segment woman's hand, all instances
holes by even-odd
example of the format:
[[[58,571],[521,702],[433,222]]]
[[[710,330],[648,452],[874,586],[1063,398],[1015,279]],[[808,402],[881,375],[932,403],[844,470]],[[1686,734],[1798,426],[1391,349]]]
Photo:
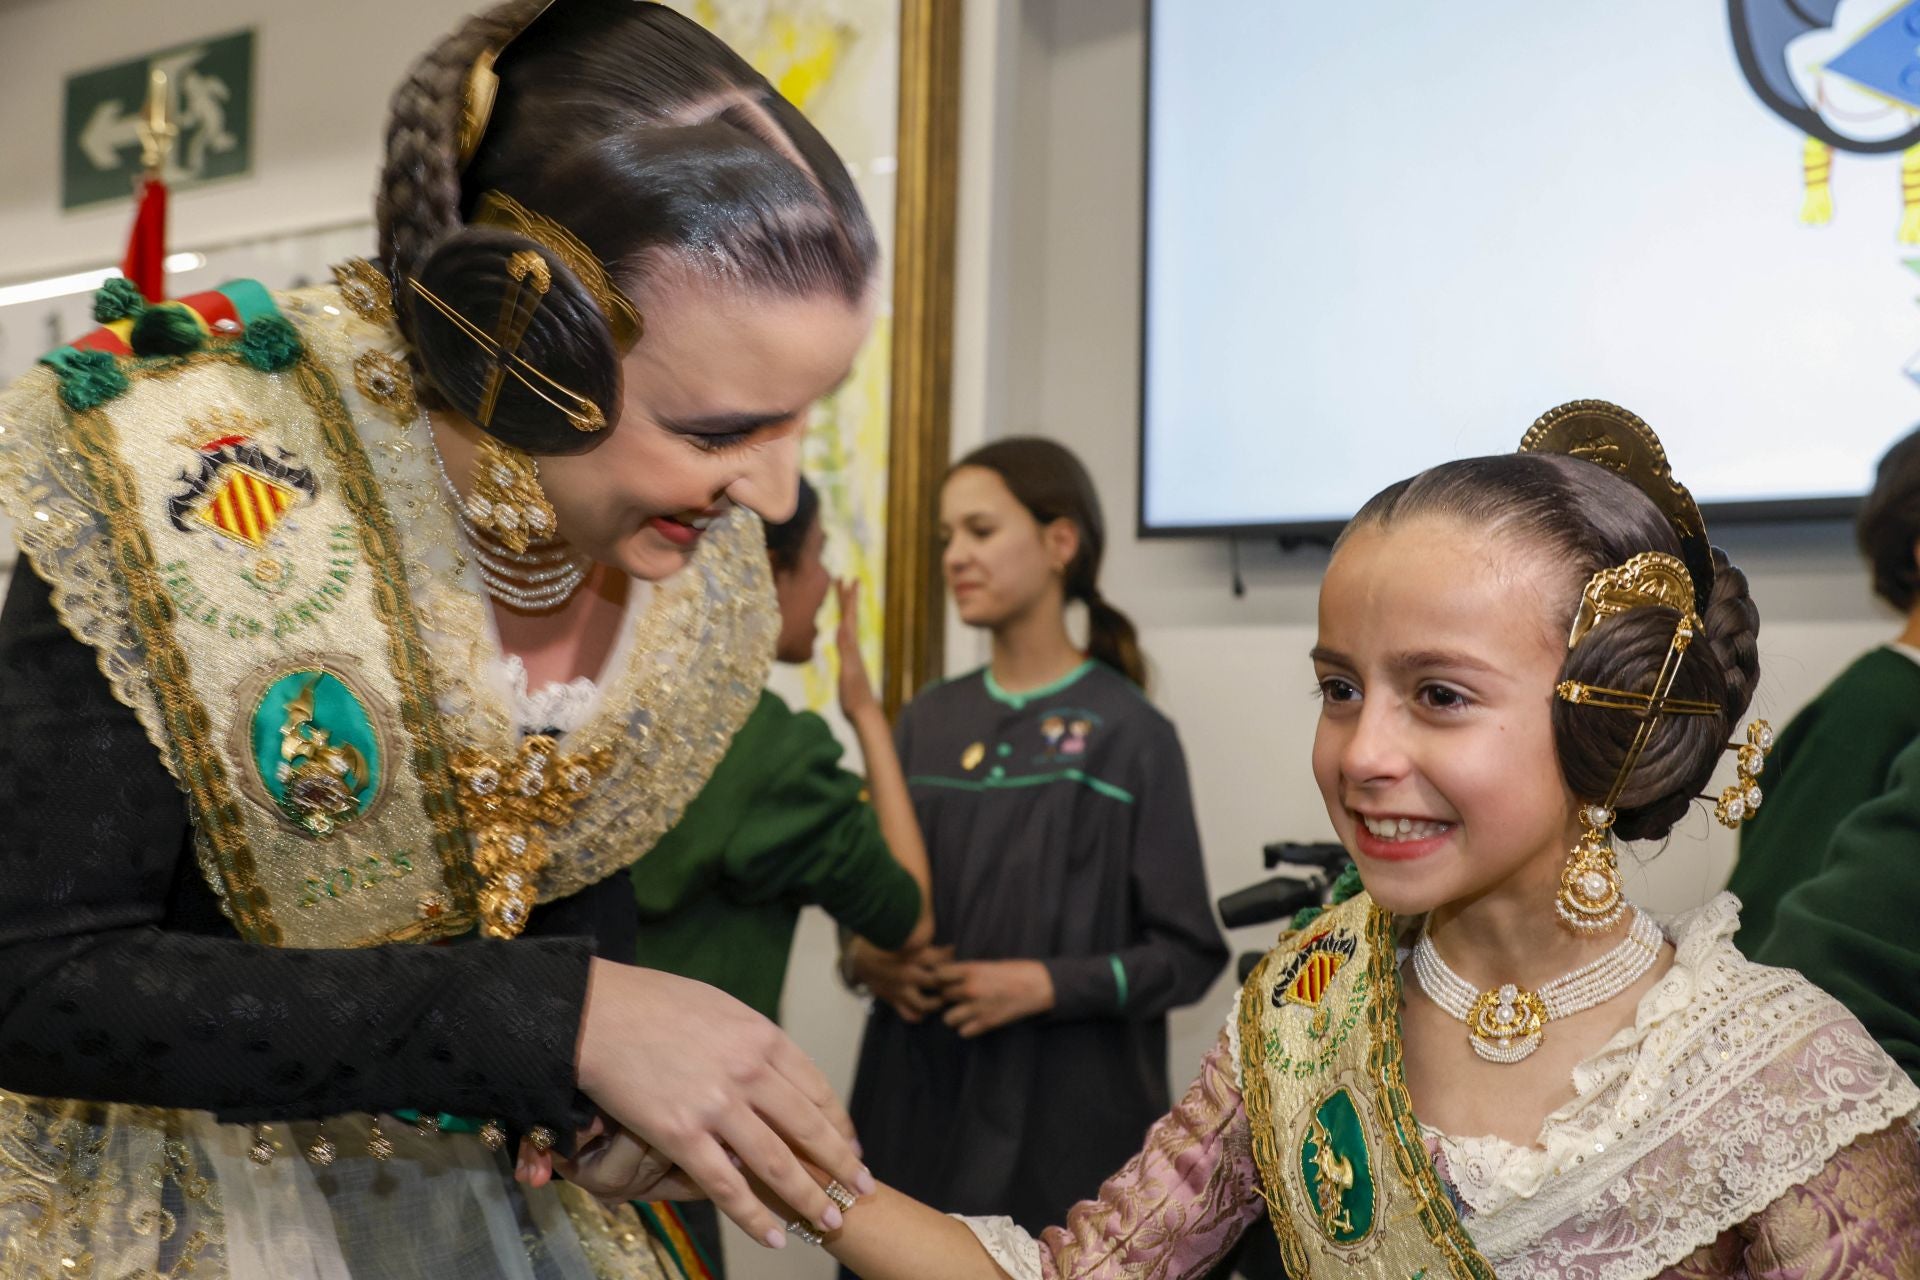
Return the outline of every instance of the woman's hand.
[[[839,664],[839,698],[843,714],[852,722],[861,714],[881,710],[866,665],[859,638],[859,584],[857,580],[841,579],[836,582],[836,592],[839,608],[836,642]]]
[[[916,1024],[942,1006],[939,971],[953,959],[952,947],[923,947],[909,951],[891,952],[881,950],[862,938],[853,938],[848,945],[849,967],[855,979],[869,989],[875,997],[889,1005],[904,1022]]]
[[[839,1227],[840,1212],[796,1158],[803,1157],[863,1195],[875,1185],[852,1147],[852,1124],[818,1068],[768,1019],[711,986],[668,974],[596,959],[592,963],[577,1055],[578,1085],[613,1121],[681,1171],[751,1236],[775,1248],[786,1243],[781,1224],[754,1196],[742,1172],[754,1174],[809,1220],[828,1230]]]
[[[1047,1012],[1054,1007],[1055,994],[1051,976],[1043,963],[1033,960],[950,962],[941,966],[936,974],[944,1001],[949,1005],[943,1020],[964,1038],[973,1038],[1022,1019]]]

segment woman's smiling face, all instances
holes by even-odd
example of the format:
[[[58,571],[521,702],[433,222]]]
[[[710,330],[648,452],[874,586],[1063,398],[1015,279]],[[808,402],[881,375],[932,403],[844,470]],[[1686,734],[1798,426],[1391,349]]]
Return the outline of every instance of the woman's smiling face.
[[[621,418],[605,443],[584,454],[540,458],[540,479],[556,511],[560,533],[576,550],[640,579],[661,580],[690,560],[705,527],[734,506],[745,506],[772,523],[788,518],[796,503],[799,442],[812,406],[844,380],[872,325],[872,299],[855,304],[831,294],[795,298],[694,280],[647,290],[640,297],[646,332],[624,361]]]
[[[1550,714],[1564,655],[1565,624],[1556,607],[1570,592],[1564,569],[1515,539],[1491,538],[1444,516],[1419,516],[1395,524],[1358,527],[1344,539],[1329,565],[1320,596],[1318,641],[1312,655],[1323,703],[1313,751],[1314,774],[1330,816],[1374,900],[1395,913],[1412,914],[1479,895],[1520,878],[1552,882],[1574,836],[1576,802],[1561,776]]]

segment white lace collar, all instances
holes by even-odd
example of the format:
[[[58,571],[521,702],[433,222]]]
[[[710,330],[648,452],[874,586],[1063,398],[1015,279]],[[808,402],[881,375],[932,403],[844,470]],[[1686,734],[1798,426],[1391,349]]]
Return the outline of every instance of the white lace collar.
[[[1591,1057],[1578,1064],[1571,1073],[1575,1096],[1545,1117],[1534,1146],[1522,1146],[1497,1137],[1449,1135],[1423,1123],[1422,1134],[1441,1145],[1452,1184],[1468,1207],[1475,1212],[1493,1212],[1511,1199],[1534,1196],[1547,1179],[1607,1140],[1605,1116],[1594,1114],[1594,1105],[1629,1073],[1649,1035],[1684,1011],[1700,983],[1704,965],[1723,946],[1729,949],[1739,923],[1739,900],[1724,891],[1698,908],[1673,918],[1662,927],[1676,951],[1672,966],[1638,1002],[1633,1025],[1621,1029]]]
[[[510,698],[515,721],[522,732],[545,732],[561,736],[576,731],[589,722],[599,706],[602,688],[592,677],[580,676],[565,682],[552,682],[529,690],[527,669],[519,655],[503,653],[497,663],[499,679]],[[619,670],[636,629],[635,622],[651,604],[654,584],[636,579],[629,583],[629,592],[620,627],[621,640],[605,665],[605,670]]]

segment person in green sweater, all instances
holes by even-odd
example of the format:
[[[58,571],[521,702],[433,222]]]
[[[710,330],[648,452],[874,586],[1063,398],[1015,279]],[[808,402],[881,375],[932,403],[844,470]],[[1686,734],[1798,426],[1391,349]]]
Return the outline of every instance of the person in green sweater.
[[[1795,969],[1843,1002],[1910,1077],[1920,1084],[1920,913],[1920,743],[1917,738],[1896,756],[1883,791],[1844,817],[1828,843],[1820,870],[1787,893],[1779,903],[1773,929],[1752,955],[1760,963]]]
[[[920,947],[934,934],[927,856],[887,720],[870,681],[859,646],[857,584],[837,584],[840,707],[856,733],[866,765],[865,779],[842,766],[842,747],[820,715],[791,709],[776,693],[765,691],[704,788],[680,819],[629,871],[639,920],[635,963],[709,983],[776,1021],[798,915],[809,904],[824,908],[844,930],[887,950]],[[767,528],[766,537],[782,621],[775,658],[802,665],[814,656],[819,613],[832,582],[822,558],[825,540],[817,492],[802,478],[799,504],[790,520]],[[692,1237],[714,1277],[724,1276],[717,1213],[705,1201],[643,1207],[649,1225],[670,1235],[678,1224]]]
[[[1898,639],[1865,653],[1835,678],[1783,731],[1763,777],[1765,804],[1742,829],[1738,860],[1727,886],[1742,902],[1742,923],[1735,942],[1748,956],[1762,959],[1769,940],[1781,926],[1778,915],[1783,898],[1830,860],[1836,832],[1854,811],[1888,790],[1894,760],[1920,736],[1920,429],[1894,444],[1879,461],[1875,483],[1856,520],[1856,540],[1871,567],[1875,593],[1907,617]],[[1839,996],[1843,985],[1832,972],[1807,970],[1808,977]],[[1909,972],[1909,986],[1920,980]]]

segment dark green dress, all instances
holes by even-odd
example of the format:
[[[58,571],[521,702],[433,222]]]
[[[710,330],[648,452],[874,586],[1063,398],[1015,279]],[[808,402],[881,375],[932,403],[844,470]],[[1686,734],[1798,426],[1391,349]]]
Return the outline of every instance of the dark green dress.
[[[889,949],[906,941],[922,907],[918,885],[890,854],[860,777],[841,767],[842,748],[822,718],[809,712],[794,713],[778,696],[766,691],[707,784],[675,826],[629,870],[640,921],[635,964],[708,982],[775,1020],[799,911],[807,905],[819,905],[849,930]]]
[[[1742,829],[1738,862],[1726,887],[1741,899],[1741,927],[1735,942],[1748,956],[1757,956],[1775,927],[1775,914],[1783,897],[1819,870],[1838,827],[1854,810],[1886,790],[1893,760],[1920,735],[1920,663],[1890,646],[1868,651],[1832,681],[1784,730],[1760,780],[1764,805]]]
[[[1848,1006],[1880,1044],[1916,1082],[1920,1082],[1920,741],[1914,742],[1896,758],[1885,790],[1846,817],[1831,838],[1821,870],[1794,888],[1780,902],[1773,929],[1753,957],[1761,963],[1796,969]]]

